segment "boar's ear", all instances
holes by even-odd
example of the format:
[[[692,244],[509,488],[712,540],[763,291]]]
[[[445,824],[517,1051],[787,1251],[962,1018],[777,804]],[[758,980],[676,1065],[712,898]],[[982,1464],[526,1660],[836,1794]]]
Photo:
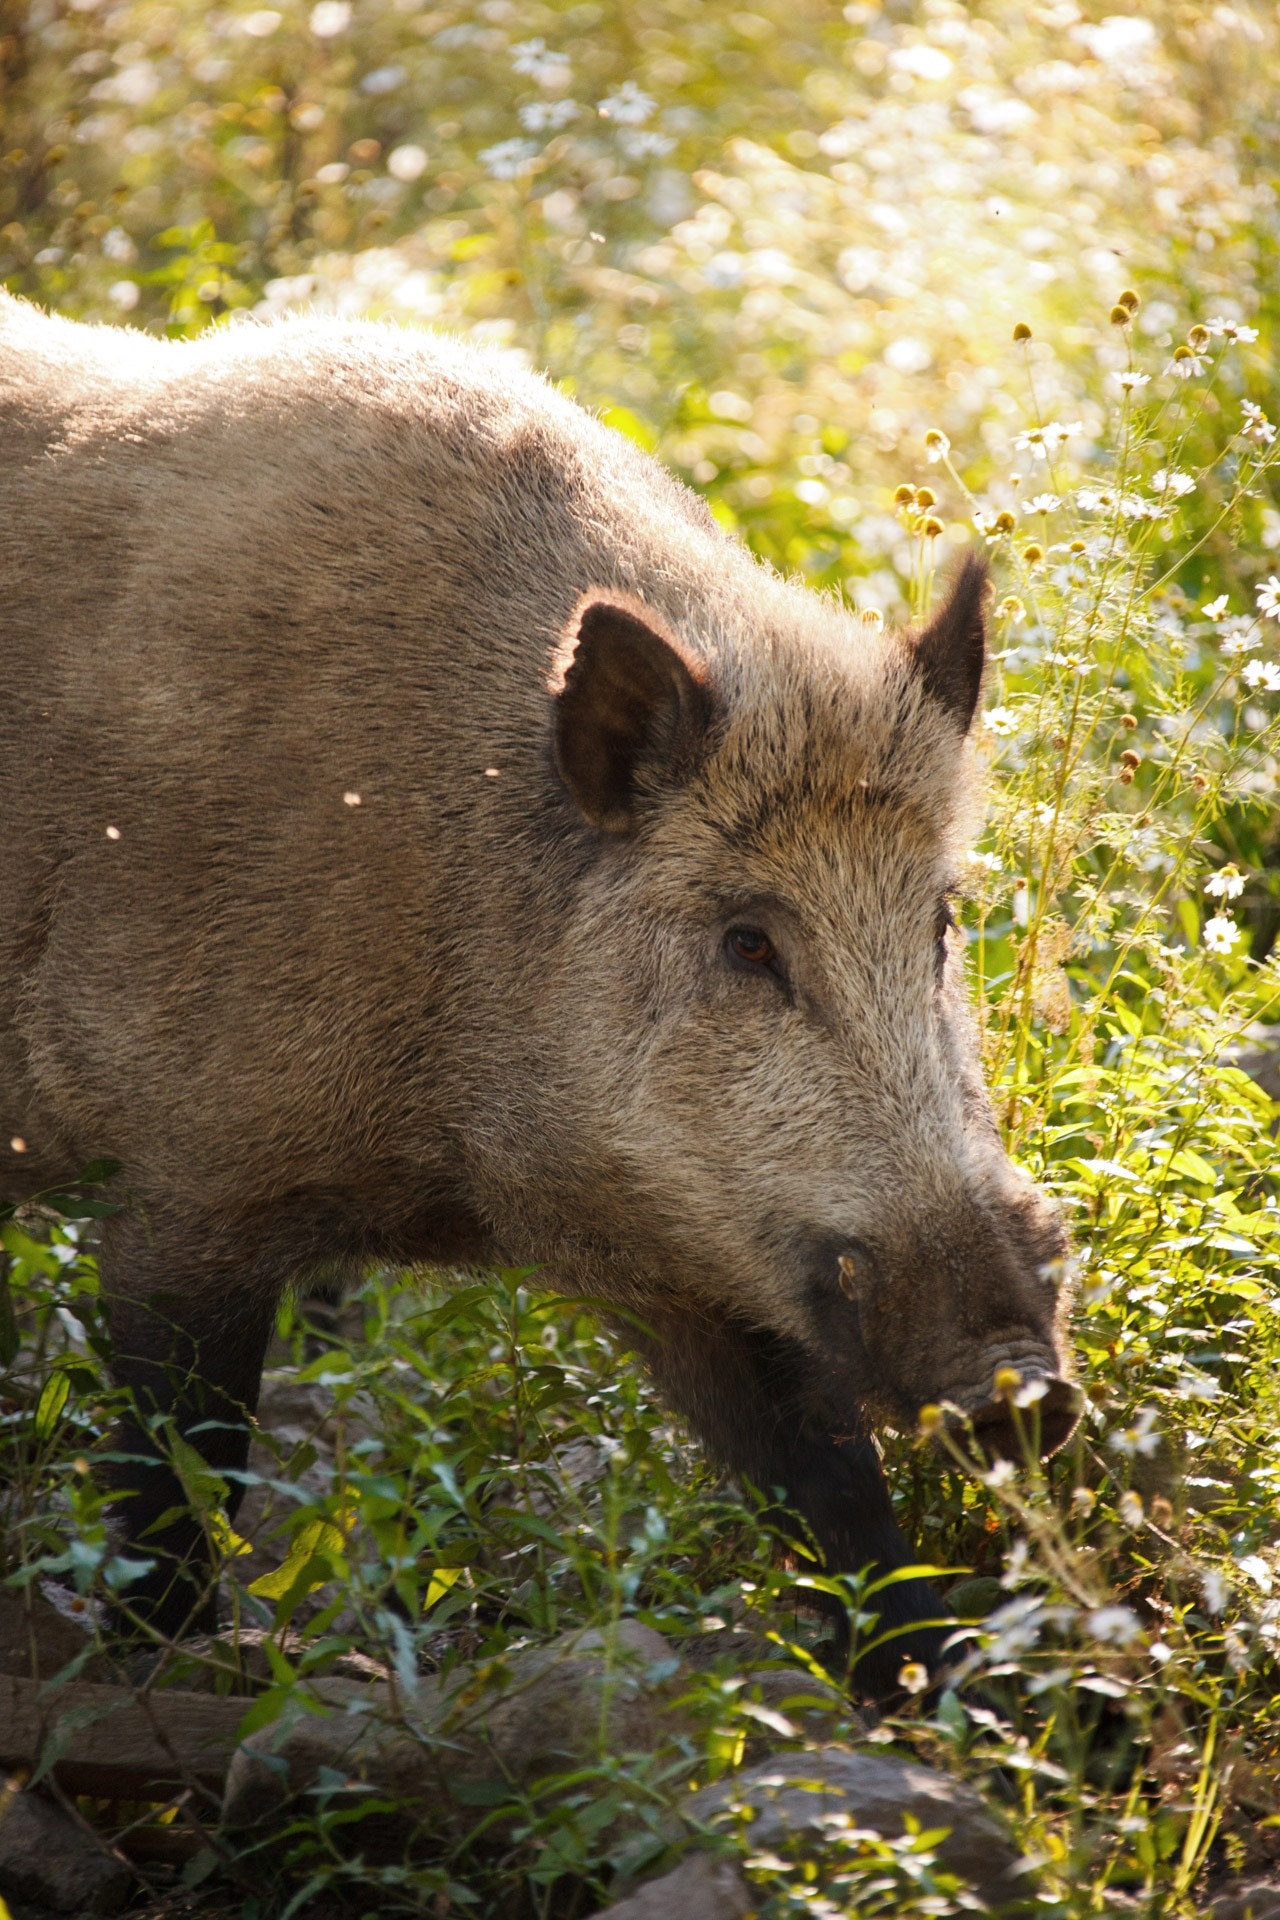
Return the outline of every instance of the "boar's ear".
[[[556,767],[585,818],[596,827],[619,834],[633,828],[643,773],[678,779],[689,770],[710,713],[710,698],[699,667],[639,604],[592,595],[580,608],[572,653],[555,696],[553,746]]]
[[[988,569],[982,560],[970,554],[962,564],[946,604],[914,642],[914,655],[928,693],[956,719],[963,733],[969,731],[980,695],[985,659],[985,626],[984,603],[988,588]]]

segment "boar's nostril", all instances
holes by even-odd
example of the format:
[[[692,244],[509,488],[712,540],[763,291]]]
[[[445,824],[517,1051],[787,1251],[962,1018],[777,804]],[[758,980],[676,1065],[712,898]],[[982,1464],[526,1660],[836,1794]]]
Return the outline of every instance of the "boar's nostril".
[[[1003,1394],[971,1412],[974,1437],[989,1458],[1005,1458],[1021,1463],[1032,1449],[1041,1458],[1048,1458],[1066,1442],[1077,1425],[1081,1407],[1081,1394],[1071,1382],[1055,1376],[1045,1378],[1043,1395],[1018,1406],[1021,1395]]]

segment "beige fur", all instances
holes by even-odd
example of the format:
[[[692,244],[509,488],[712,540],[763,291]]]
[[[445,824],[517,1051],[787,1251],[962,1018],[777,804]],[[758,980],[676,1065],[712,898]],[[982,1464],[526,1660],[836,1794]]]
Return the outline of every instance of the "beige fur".
[[[732,1316],[822,1353],[800,1234],[858,1246],[861,1332],[871,1371],[849,1394],[908,1421],[923,1400],[989,1398],[993,1355],[1048,1374],[1062,1368],[1052,1291],[1038,1271],[1061,1247],[1059,1229],[996,1144],[953,954],[943,988],[935,980],[939,901],[973,826],[973,785],[962,725],[927,685],[911,646],[760,566],[657,463],[507,360],[426,334],[324,320],[238,327],[179,344],[56,320],[0,295],[0,786],[6,879],[0,969],[0,1190],[14,1198],[111,1154],[133,1205],[105,1235],[103,1273],[112,1288],[272,1289],[323,1257],[542,1262],[554,1280],[696,1330]],[[688,778],[651,781],[634,832],[602,834],[582,818],[551,763],[551,717],[585,595],[621,596],[673,636],[715,700],[708,749]],[[792,997],[724,965],[724,930],[741,919],[767,931],[790,971]]]

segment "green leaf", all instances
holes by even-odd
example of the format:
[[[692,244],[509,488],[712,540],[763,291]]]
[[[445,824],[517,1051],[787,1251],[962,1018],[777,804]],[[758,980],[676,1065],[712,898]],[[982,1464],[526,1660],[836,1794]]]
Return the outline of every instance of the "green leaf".
[[[1184,1147],[1173,1156],[1169,1162],[1169,1171],[1190,1179],[1211,1185],[1216,1185],[1219,1177],[1217,1171],[1208,1161],[1188,1147]]]
[[[174,1467],[183,1485],[183,1489],[192,1504],[203,1511],[215,1509],[227,1501],[229,1490],[227,1482],[211,1468],[193,1445],[177,1432],[171,1431],[165,1441]]]
[[[321,1518],[304,1524],[295,1536],[286,1559],[276,1569],[261,1576],[249,1584],[248,1591],[258,1597],[279,1601],[287,1596],[301,1598],[333,1578],[345,1551],[345,1533],[332,1520]]]
[[[106,1158],[90,1162],[80,1174],[78,1184],[98,1184],[110,1180],[119,1172],[122,1163],[117,1160]]]
[[[454,1779],[450,1783],[450,1791],[453,1798],[464,1806],[483,1807],[499,1806],[513,1797],[513,1789],[504,1783],[495,1781]]]
[[[438,1566],[432,1572],[423,1606],[423,1611],[428,1611],[448,1594],[449,1590],[462,1576],[468,1570],[464,1567],[450,1567]]]
[[[646,451],[652,452],[658,444],[658,437],[650,425],[625,406],[616,405],[602,411],[600,417],[605,425],[619,432]]]
[[[19,1351],[20,1339],[10,1285],[10,1258],[6,1251],[0,1248],[0,1369],[6,1369],[11,1366]]]
[[[1189,946],[1194,949],[1200,943],[1201,919],[1196,903],[1188,896],[1182,896],[1177,903],[1176,910],[1179,923]]]
[[[69,1220],[109,1218],[122,1210],[121,1204],[68,1193],[48,1192],[39,1196],[39,1202]]]
[[[44,1441],[51,1438],[70,1394],[70,1379],[65,1369],[59,1368],[50,1375],[41,1392],[34,1416],[34,1429],[37,1440]]]

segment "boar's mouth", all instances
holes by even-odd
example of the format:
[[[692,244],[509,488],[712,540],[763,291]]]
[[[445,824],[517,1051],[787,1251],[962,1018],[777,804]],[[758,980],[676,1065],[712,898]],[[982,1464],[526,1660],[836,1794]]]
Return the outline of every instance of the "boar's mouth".
[[[1039,1376],[1045,1390],[1042,1396],[1022,1407],[1017,1407],[1018,1394],[1010,1394],[986,1403],[970,1415],[975,1441],[990,1460],[1005,1458],[1020,1464],[1030,1453],[1047,1460],[1067,1442],[1077,1426],[1081,1408],[1081,1396],[1073,1384],[1059,1376]]]
[[[970,1427],[976,1444],[989,1459],[1006,1459],[1023,1464],[1031,1454],[1045,1460],[1058,1451],[1075,1431],[1081,1412],[1081,1395],[1072,1382],[1057,1372],[1050,1358],[1017,1361],[1000,1355],[995,1366],[985,1375],[989,1385],[948,1395],[948,1404],[959,1409],[960,1418],[950,1424]]]

